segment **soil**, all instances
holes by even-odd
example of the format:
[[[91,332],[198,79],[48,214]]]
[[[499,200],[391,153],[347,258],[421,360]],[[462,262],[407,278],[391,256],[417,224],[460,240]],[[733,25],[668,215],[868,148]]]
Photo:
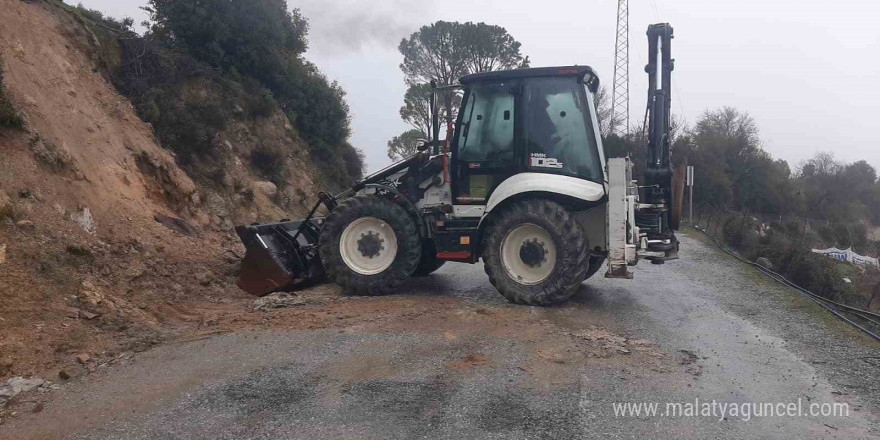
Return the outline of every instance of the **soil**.
[[[247,211],[247,221],[274,219],[301,214],[302,207],[285,212],[258,191],[250,205],[235,210],[213,199],[209,190],[200,187],[176,164],[174,156],[157,144],[151,126],[140,120],[129,103],[102,75],[93,52],[98,41],[73,15],[50,3],[0,0],[0,56],[7,93],[25,121],[23,129],[0,128],[0,323],[0,380],[16,376],[57,377],[57,371],[76,364],[75,357],[87,353],[92,360],[86,368],[130,350],[140,351],[178,334],[201,329],[217,307],[233,304],[247,304],[251,299],[235,286],[238,262],[244,251],[231,226],[241,220],[234,214]],[[273,116],[260,122],[257,136],[289,131],[289,124]],[[304,171],[296,178],[310,186],[309,171]]]

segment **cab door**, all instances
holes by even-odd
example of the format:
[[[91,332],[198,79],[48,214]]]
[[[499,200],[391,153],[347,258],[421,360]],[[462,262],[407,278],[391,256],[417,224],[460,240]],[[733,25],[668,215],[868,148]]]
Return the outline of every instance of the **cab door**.
[[[501,83],[473,84],[466,91],[458,118],[455,134],[452,144],[452,181],[453,203],[457,205],[484,205],[497,185],[510,176],[517,173],[522,168],[516,134],[520,124],[517,112],[520,86],[516,80]]]

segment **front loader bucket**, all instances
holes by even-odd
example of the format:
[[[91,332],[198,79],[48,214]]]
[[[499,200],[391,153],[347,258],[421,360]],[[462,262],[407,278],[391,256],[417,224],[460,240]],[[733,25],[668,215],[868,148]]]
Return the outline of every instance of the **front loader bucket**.
[[[287,289],[306,282],[317,281],[325,275],[317,250],[318,235],[323,218],[317,217],[308,220],[288,221],[276,223],[236,226],[236,232],[246,247],[246,254],[241,264],[238,286],[251,295],[263,296],[275,291]]]

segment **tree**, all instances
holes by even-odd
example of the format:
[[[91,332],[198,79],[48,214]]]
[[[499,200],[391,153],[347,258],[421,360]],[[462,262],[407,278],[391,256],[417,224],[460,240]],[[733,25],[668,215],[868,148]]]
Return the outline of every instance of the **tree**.
[[[619,121],[615,121],[612,117],[612,112],[609,94],[606,87],[602,86],[595,95],[596,114],[600,129],[601,135],[603,139],[611,135],[619,125]]]
[[[389,158],[395,162],[409,157],[417,153],[417,142],[425,136],[418,130],[408,130],[400,135],[392,138],[387,144],[387,153]]]
[[[241,83],[255,80],[268,90],[259,94],[269,96],[285,114],[308,145],[315,158],[334,169],[328,172],[348,184],[348,177],[360,177],[361,160],[355,148],[347,142],[350,134],[350,116],[343,89],[335,82],[329,81],[316,66],[302,57],[307,48],[308,22],[297,9],[289,10],[286,0],[149,0],[149,7],[143,8],[150,14],[151,24],[145,39],[184,54],[221,72],[226,79]],[[187,73],[194,75],[199,72],[183,72],[177,69],[181,74],[173,77],[185,79]],[[174,69],[164,63],[155,67],[162,69]],[[156,86],[171,87],[166,83],[154,81]]]
[[[430,96],[432,91],[430,84],[421,84],[411,85],[407,90],[404,97],[404,103],[399,112],[402,119],[421,133],[423,137],[427,137],[430,132],[431,126],[431,119]]]
[[[523,56],[520,52],[521,43],[515,40],[502,26],[468,22],[461,26],[461,36],[467,72],[471,73],[487,71],[504,70],[528,67],[530,62],[527,56]]]
[[[279,76],[286,62],[298,57],[307,50],[308,21],[296,9],[288,12],[286,0],[202,0],[197,2],[173,0],[150,0],[149,12],[153,23],[150,29],[153,36],[171,45],[185,49],[190,55],[213,66],[228,70],[233,68],[242,74],[257,78],[274,90],[280,87],[283,80]]]
[[[399,49],[404,58],[400,66],[408,85],[428,84],[433,80],[439,85],[451,85],[456,83],[461,76],[475,72],[528,66],[528,59],[520,53],[520,44],[502,27],[470,22],[466,23],[438,21],[432,24],[424,26],[400,42]],[[457,99],[459,95],[454,92],[445,92],[438,96],[443,108],[442,114],[446,123],[453,121],[456,115]]]

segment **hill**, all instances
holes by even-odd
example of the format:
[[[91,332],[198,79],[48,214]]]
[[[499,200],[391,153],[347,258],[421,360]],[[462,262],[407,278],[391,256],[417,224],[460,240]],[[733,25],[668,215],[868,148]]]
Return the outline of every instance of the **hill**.
[[[68,7],[58,2],[0,1],[0,62],[3,86],[0,101],[12,108],[12,122],[0,124],[0,305],[0,378],[76,367],[75,356],[110,357],[127,350],[142,350],[182,330],[208,327],[224,303],[248,301],[234,284],[238,259],[244,252],[232,230],[232,225],[301,215],[314,198],[316,187],[339,185],[339,176],[358,177],[336,172],[328,160],[314,160],[316,148],[259,82],[244,76],[236,80],[187,54],[126,33],[124,27],[91,11]],[[145,69],[159,65],[167,76],[144,77]]]

